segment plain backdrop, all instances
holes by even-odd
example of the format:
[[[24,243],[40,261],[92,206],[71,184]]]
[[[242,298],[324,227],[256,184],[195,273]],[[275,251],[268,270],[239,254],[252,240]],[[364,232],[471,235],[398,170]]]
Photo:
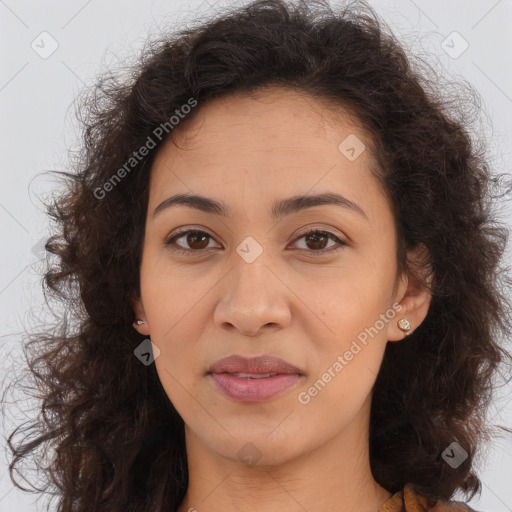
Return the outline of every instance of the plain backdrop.
[[[2,380],[14,363],[22,362],[21,333],[29,328],[32,316],[44,315],[41,281],[42,242],[48,235],[49,224],[38,198],[48,193],[56,184],[43,172],[52,169],[65,169],[68,164],[66,151],[79,142],[72,104],[79,90],[94,85],[94,76],[110,62],[135,56],[147,37],[164,26],[180,26],[188,19],[200,18],[218,7],[247,3],[240,0],[229,2],[186,0],[44,0],[0,0],[0,127],[1,161],[0,210],[1,242],[0,289],[0,368]],[[443,0],[369,1],[411,52],[432,57],[432,65],[455,80],[467,80],[482,97],[483,123],[488,139],[493,170],[502,172],[511,170],[512,98],[512,64],[509,51],[512,46],[512,2],[508,0],[447,1]],[[480,499],[476,497],[469,503],[475,510],[493,512],[512,511],[512,436],[493,438],[486,448],[479,475],[483,483]],[[31,403],[22,394],[13,396],[13,404],[5,405],[4,432],[0,432],[0,512],[33,512],[45,510],[45,500],[14,488],[7,471],[8,459],[5,440],[11,426],[37,416],[37,411],[30,413]],[[501,389],[489,413],[489,421],[512,427],[512,397],[510,384]],[[503,210],[503,219],[512,228],[511,208]],[[508,262],[512,261],[510,247],[507,254]],[[37,476],[30,479],[37,484]]]

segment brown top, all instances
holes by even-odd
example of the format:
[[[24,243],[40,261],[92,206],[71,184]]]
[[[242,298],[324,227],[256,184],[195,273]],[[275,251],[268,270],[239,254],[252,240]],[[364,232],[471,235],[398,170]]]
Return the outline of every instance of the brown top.
[[[385,502],[378,512],[476,512],[465,503],[455,501],[451,501],[447,502],[423,495],[414,490],[413,484],[407,483],[403,490],[397,492]]]

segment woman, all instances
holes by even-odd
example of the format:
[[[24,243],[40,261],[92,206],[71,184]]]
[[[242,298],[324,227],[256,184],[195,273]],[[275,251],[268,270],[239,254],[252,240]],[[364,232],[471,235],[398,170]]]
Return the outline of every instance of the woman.
[[[457,489],[474,495],[481,487],[472,462],[487,433],[484,420],[498,366],[510,356],[497,341],[511,333],[510,305],[498,284],[498,270],[508,235],[489,210],[490,175],[486,162],[472,144],[464,124],[448,113],[447,103],[409,63],[403,49],[365,3],[334,10],[321,3],[286,4],[278,0],[262,0],[221,16],[147,47],[130,83],[104,79],[88,102],[83,157],[76,173],[64,173],[68,189],[49,209],[59,228],[45,248],[58,259],[44,277],[49,290],[75,310],[75,329],[66,323],[61,337],[50,334],[34,339],[41,352],[28,363],[44,390],[44,425],[34,425],[38,440],[14,447],[11,468],[41,444],[57,449],[47,474],[59,493],[59,511],[93,511],[371,510],[375,511],[472,510],[467,505],[450,500]]]

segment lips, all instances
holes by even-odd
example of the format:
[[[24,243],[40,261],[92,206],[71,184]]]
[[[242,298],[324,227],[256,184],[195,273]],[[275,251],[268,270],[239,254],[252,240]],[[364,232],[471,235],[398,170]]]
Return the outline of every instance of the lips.
[[[229,398],[239,402],[251,403],[264,402],[291,389],[303,380],[304,374],[296,367],[279,358],[267,355],[250,358],[235,355],[219,360],[208,369],[207,375],[219,390]]]
[[[243,376],[260,375],[259,379],[265,374],[275,375],[280,374],[294,374],[303,375],[301,371],[296,367],[277,357],[266,355],[249,358],[237,355],[233,355],[219,360],[209,367],[208,373],[213,374],[227,373],[230,374],[240,374]]]

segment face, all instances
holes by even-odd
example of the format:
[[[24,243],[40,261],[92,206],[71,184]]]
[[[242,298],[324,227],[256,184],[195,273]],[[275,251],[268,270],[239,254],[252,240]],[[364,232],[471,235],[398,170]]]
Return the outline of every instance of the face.
[[[353,119],[307,95],[275,87],[250,95],[234,95],[204,104],[184,130],[176,132],[176,145],[169,141],[160,151],[151,170],[150,190],[141,268],[141,296],[134,304],[135,315],[148,323],[135,328],[142,334],[149,336],[160,352],[154,363],[166,393],[185,422],[187,435],[211,453],[236,461],[248,454],[263,464],[275,464],[307,453],[334,439],[353,442],[367,435],[371,393],[387,342],[405,338],[396,321],[405,316],[415,329],[428,311],[428,298],[412,288],[410,278],[397,275],[396,234],[391,209],[382,188],[370,173],[369,139]],[[220,359],[235,355],[244,357],[267,356],[279,357],[294,368],[291,373],[257,379],[207,373],[210,367]],[[184,203],[159,206],[165,200],[179,194],[203,196],[225,206],[225,213]],[[340,196],[337,204],[323,200],[292,202],[292,197],[325,195]]]

